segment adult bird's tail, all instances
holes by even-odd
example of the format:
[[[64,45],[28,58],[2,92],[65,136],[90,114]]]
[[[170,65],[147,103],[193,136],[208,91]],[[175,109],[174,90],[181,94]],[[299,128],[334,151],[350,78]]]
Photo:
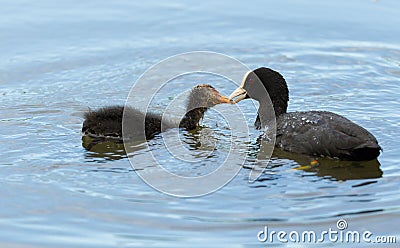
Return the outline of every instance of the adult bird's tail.
[[[350,160],[371,160],[376,158],[379,156],[380,152],[382,149],[377,142],[372,141],[368,141],[368,142],[362,144],[354,148],[352,152],[351,153],[352,159]]]

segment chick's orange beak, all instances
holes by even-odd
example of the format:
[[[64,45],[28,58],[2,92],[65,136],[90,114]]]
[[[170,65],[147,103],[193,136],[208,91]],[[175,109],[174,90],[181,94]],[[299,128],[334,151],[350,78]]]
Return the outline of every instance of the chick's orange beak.
[[[213,91],[215,95],[217,100],[217,104],[227,103],[229,104],[233,104],[234,102],[227,97],[222,95],[215,89]]]
[[[230,99],[225,96],[219,95],[218,100],[220,103],[226,103],[231,104],[233,103]]]

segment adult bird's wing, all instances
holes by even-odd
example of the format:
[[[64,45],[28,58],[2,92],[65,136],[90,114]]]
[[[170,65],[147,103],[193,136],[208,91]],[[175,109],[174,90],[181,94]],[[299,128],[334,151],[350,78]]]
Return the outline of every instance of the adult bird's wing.
[[[369,160],[377,157],[381,148],[374,136],[365,129],[344,117],[330,112],[322,111],[309,111],[307,112],[293,112],[280,115],[277,120],[277,134],[276,145],[287,151],[318,156],[326,156],[336,158],[351,160]]]

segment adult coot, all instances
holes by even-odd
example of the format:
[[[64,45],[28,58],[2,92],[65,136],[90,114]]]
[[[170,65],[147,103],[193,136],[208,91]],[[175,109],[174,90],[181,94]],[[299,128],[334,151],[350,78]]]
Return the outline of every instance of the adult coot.
[[[262,67],[247,73],[244,77],[242,84],[229,97],[235,103],[247,98],[251,98],[259,101],[260,105],[258,113],[262,113],[262,109],[266,107],[266,102],[262,96],[266,89],[268,93],[274,108],[276,119],[277,130],[276,137],[276,146],[286,151],[316,156],[322,156],[347,160],[372,160],[379,156],[381,148],[378,143],[375,137],[365,129],[342,116],[331,112],[323,111],[291,112],[287,114],[287,108],[289,97],[289,91],[285,80],[281,74],[269,68]],[[259,130],[262,126],[259,115],[258,114],[255,125]],[[260,88],[264,86],[265,90]]]
[[[128,119],[125,123],[129,124],[127,128],[130,138],[143,137],[146,139],[150,139],[163,130],[174,127],[180,127],[191,130],[196,128],[207,109],[221,103],[232,103],[227,97],[221,95],[212,85],[202,84],[194,87],[189,95],[186,108],[186,113],[178,125],[163,119],[162,115],[153,113],[143,113],[136,109],[122,106],[113,106],[101,108],[95,111],[89,111],[84,114],[84,121],[82,131],[82,135],[91,137],[97,139],[107,139],[122,140],[122,124],[123,116]]]

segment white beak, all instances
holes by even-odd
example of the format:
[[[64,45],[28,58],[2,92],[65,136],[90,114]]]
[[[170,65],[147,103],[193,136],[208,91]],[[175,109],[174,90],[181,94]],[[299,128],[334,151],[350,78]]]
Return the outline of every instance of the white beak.
[[[241,87],[239,87],[229,96],[229,100],[230,100],[234,103],[236,103],[244,99],[245,97],[246,99],[247,91]]]

